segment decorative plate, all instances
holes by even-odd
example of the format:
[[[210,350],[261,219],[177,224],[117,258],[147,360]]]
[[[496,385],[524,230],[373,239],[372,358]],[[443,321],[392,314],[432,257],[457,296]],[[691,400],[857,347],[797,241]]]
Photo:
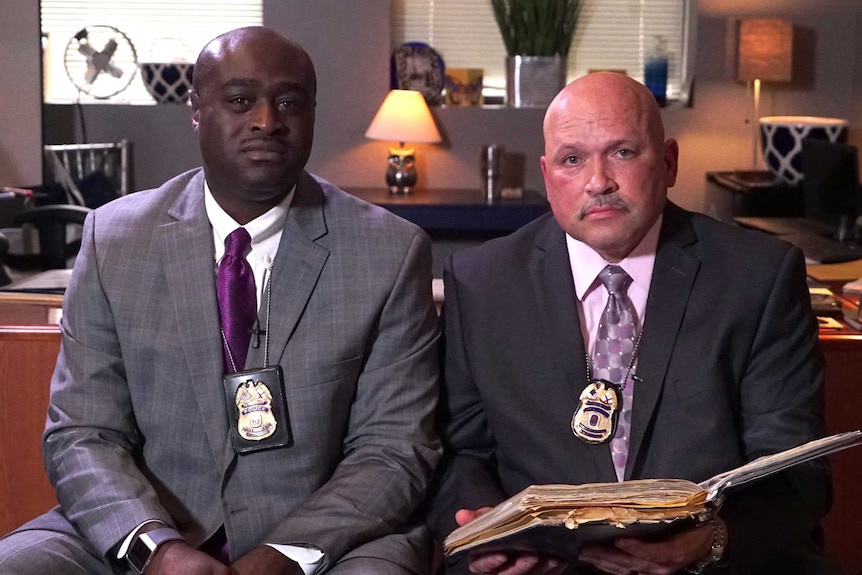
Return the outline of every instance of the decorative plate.
[[[445,80],[445,64],[439,53],[427,44],[418,42],[411,42],[403,44],[393,52],[391,60],[392,82],[392,87],[398,89],[421,91],[429,104],[440,104]]]

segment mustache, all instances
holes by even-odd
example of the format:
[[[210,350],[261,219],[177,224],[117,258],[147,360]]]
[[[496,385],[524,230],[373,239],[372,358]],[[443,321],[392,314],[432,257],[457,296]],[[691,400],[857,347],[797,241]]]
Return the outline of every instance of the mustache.
[[[581,220],[585,218],[590,211],[599,208],[618,208],[627,211],[631,210],[629,203],[615,193],[600,196],[596,196],[582,206],[578,214],[578,219]]]

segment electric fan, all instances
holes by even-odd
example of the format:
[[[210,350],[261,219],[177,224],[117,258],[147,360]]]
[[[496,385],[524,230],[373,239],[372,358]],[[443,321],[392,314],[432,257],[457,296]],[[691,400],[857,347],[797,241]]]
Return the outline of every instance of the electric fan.
[[[64,59],[65,70],[69,78],[79,91],[98,99],[107,99],[118,94],[127,88],[137,72],[137,56],[134,46],[126,35],[115,27],[104,25],[85,26],[71,38],[66,47]]]

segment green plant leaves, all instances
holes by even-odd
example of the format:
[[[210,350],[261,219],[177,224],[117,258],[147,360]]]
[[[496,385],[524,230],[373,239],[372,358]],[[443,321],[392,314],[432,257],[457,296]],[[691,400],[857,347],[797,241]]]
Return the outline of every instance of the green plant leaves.
[[[544,56],[567,55],[569,50],[582,5],[582,0],[490,0],[508,55]]]

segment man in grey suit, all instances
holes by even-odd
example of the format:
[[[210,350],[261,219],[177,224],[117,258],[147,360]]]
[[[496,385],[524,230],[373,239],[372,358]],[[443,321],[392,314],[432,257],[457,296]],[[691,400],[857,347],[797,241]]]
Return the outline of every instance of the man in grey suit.
[[[763,455],[793,447],[820,436],[819,396],[822,374],[817,325],[810,307],[803,256],[795,247],[757,232],[745,231],[687,211],[666,200],[677,173],[678,143],[665,137],[659,107],[645,86],[621,74],[594,73],[572,82],[551,103],[544,120],[545,152],[541,162],[552,213],[507,237],[453,255],[445,269],[443,402],[445,463],[431,497],[429,522],[438,539],[531,484],[612,482],[625,479],[684,478],[698,482]],[[823,462],[802,465],[731,493],[715,520],[654,542],[622,537],[609,544],[583,546],[574,565],[561,563],[553,548],[480,554],[450,560],[450,571],[490,574],[594,573],[666,575],[684,570],[740,574],[833,572],[815,543],[818,521],[828,509],[829,485]],[[621,352],[621,405],[611,426],[612,437],[589,435],[592,420],[581,412],[591,381],[607,377],[594,350],[610,296],[600,280],[604,269],[620,267],[631,279],[626,291],[638,331]],[[627,436],[622,423],[628,423],[627,450],[616,442]]]
[[[205,166],[178,176],[157,189],[133,194],[94,211],[85,222],[82,247],[64,302],[62,349],[53,379],[43,455],[61,505],[0,541],[0,573],[102,574],[113,573],[244,575],[323,573],[424,573],[428,558],[422,524],[412,520],[441,451],[432,426],[436,402],[438,328],[431,293],[430,242],[422,230],[303,171],[312,146],[317,76],[305,50],[270,29],[255,27],[230,31],[207,44],[195,65],[192,116]],[[251,237],[250,252],[235,258],[255,279],[257,321],[244,329],[247,346],[231,349],[216,292],[217,266],[226,250],[223,241],[240,227]],[[240,388],[247,383],[253,387],[244,400]]]

